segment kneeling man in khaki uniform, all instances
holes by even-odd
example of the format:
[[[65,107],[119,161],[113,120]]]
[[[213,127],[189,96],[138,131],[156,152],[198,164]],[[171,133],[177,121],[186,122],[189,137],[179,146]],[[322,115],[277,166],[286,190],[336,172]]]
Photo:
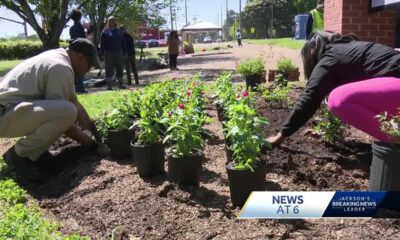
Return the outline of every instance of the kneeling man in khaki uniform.
[[[74,123],[78,122],[83,129],[87,129],[93,133],[96,129],[83,106],[79,102],[75,93],[74,80],[75,76],[82,76],[88,72],[90,68],[99,66],[96,49],[90,41],[82,38],[78,38],[71,42],[68,49],[61,48],[47,51],[24,61],[14,68],[0,80],[0,137],[6,138],[21,137],[16,144],[3,155],[4,160],[19,173],[32,180],[41,178],[40,168],[41,160],[48,149],[61,135],[65,134],[83,145],[90,146],[96,146],[95,142]]]

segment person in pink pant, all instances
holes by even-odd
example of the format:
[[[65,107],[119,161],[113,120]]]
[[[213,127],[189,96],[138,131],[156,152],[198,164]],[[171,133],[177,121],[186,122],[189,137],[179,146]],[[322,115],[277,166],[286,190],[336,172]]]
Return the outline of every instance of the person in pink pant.
[[[317,32],[305,44],[301,51],[304,67],[305,77],[308,81],[304,90],[297,101],[291,114],[279,133],[266,139],[274,146],[279,145],[308,121],[318,109],[323,100],[328,96],[328,108],[343,121],[361,130],[370,135],[380,142],[387,143],[396,141],[383,133],[380,129],[380,122],[374,117],[386,111],[390,115],[396,114],[400,105],[400,53],[392,48],[378,43],[359,41],[356,36],[324,32]]]

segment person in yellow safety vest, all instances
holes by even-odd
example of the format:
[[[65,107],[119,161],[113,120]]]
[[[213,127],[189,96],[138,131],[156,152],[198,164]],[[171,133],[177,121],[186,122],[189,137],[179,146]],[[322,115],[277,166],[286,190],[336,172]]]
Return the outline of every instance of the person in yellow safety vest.
[[[324,0],[317,0],[317,4],[315,8],[309,12],[309,16],[307,22],[306,33],[307,39],[309,39],[311,35],[311,33],[320,31],[324,31]]]

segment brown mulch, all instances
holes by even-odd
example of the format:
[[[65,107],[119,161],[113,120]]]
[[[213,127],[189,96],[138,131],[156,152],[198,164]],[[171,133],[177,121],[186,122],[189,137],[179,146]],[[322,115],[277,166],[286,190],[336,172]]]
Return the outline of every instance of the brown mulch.
[[[231,205],[225,167],[226,159],[221,124],[217,121],[215,107],[210,103],[206,112],[216,120],[206,126],[211,136],[207,139],[200,188],[180,187],[169,182],[166,174],[144,180],[139,177],[132,160],[117,161],[84,150],[71,140],[64,138],[60,139],[52,149],[63,163],[63,171],[57,174],[44,184],[35,184],[21,183],[35,199],[39,200],[39,205],[60,221],[63,233],[77,233],[97,239],[107,239],[113,233],[121,237],[116,239],[304,239],[400,239],[399,220],[359,220],[355,219],[343,220],[322,219],[318,220],[240,220],[236,218],[240,210]],[[368,168],[371,156],[370,146],[363,135],[353,131],[349,131],[344,142],[337,147],[327,146],[318,138],[296,134],[287,141],[285,146],[270,151],[263,157],[269,166],[266,178],[266,190],[304,191],[337,190],[366,190],[368,182]],[[291,111],[287,108],[272,107],[262,99],[257,100],[257,111],[270,119],[270,125],[264,129],[265,136],[275,133]],[[298,95],[300,89],[295,89],[293,95]]]

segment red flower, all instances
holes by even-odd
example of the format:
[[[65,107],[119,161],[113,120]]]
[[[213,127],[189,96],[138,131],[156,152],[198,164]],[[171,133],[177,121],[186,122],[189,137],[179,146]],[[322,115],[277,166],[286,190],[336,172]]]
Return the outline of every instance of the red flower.
[[[179,107],[180,109],[184,110],[185,108],[185,104],[181,103],[180,102]]]
[[[242,96],[244,97],[248,97],[249,95],[249,93],[245,90],[243,91],[242,92]]]
[[[186,95],[187,97],[191,96],[191,90],[187,90]]]

